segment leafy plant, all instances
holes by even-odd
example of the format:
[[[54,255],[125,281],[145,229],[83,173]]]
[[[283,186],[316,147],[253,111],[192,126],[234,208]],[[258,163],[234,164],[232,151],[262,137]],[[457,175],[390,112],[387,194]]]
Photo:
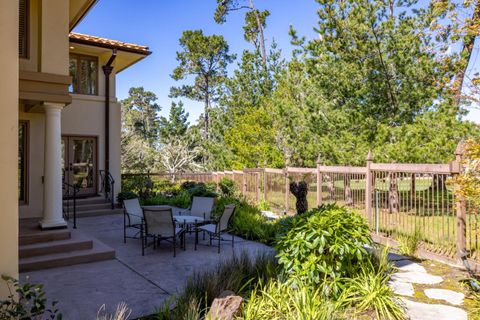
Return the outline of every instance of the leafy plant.
[[[98,311],[97,314],[96,320],[127,320],[129,317],[132,311],[133,310],[129,309],[125,302],[123,302],[118,305],[116,309],[115,314],[108,314],[105,310],[105,305],[102,305]]]
[[[269,202],[263,199],[258,203],[258,205],[257,206],[260,211],[267,211],[271,210],[271,208]]]
[[[416,228],[415,232],[413,234],[403,235],[399,235],[398,238],[399,243],[399,247],[398,247],[401,254],[410,256],[414,256],[421,242],[421,232],[419,228]]]
[[[18,280],[2,274],[1,279],[6,282],[10,293],[6,300],[0,300],[0,319],[15,319],[24,320],[31,319],[35,320],[50,319],[62,320],[62,315],[56,307],[58,301],[53,301],[50,307],[46,307],[48,301],[43,290],[43,285],[26,283],[20,284]]]
[[[325,205],[302,216],[298,216],[283,224],[283,234],[277,241],[276,247],[280,264],[285,274],[295,281],[317,284],[328,281],[332,281],[332,291],[338,294],[339,286],[335,280],[355,275],[359,267],[359,263],[369,258],[364,246],[371,243],[368,225],[361,216],[343,207],[335,205]]]

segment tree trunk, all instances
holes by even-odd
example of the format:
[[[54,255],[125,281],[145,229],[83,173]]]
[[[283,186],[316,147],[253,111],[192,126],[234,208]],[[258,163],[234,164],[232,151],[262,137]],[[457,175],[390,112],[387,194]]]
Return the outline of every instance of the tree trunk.
[[[263,29],[258,13],[258,12],[253,3],[253,0],[250,0],[250,7],[255,16],[256,21],[259,32],[260,40],[260,45],[262,60],[264,66],[265,68],[267,63],[266,58],[266,54],[265,41]]]

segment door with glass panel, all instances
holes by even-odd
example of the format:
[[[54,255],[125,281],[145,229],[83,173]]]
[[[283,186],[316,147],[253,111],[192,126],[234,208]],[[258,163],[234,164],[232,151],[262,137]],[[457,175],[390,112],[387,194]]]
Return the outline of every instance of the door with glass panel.
[[[62,136],[62,164],[64,181],[79,188],[78,196],[96,195],[97,191],[97,141],[96,137]]]

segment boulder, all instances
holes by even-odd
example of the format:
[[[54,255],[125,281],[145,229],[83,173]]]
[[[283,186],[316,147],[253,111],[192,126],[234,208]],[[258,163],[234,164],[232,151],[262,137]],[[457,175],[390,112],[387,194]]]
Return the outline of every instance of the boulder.
[[[214,300],[208,313],[205,319],[208,320],[232,320],[240,314],[241,309],[243,301],[243,298],[234,294],[233,292],[229,291],[224,291],[219,297]]]

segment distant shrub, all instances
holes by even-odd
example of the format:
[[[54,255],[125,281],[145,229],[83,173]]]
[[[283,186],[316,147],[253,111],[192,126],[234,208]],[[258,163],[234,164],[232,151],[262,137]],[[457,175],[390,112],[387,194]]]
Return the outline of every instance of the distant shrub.
[[[131,191],[123,191],[119,193],[118,192],[117,199],[118,203],[123,204],[124,199],[125,200],[138,198],[138,195],[135,193]]]
[[[235,195],[237,191],[236,189],[235,182],[231,179],[226,178],[222,178],[219,182],[219,186],[222,196],[231,197]]]
[[[359,263],[369,256],[363,245],[372,243],[368,226],[362,217],[346,208],[335,205],[326,205],[313,210],[302,216],[297,216],[284,222],[280,229],[283,234],[276,242],[276,248],[278,252],[279,263],[285,272],[291,279],[318,284],[330,279],[333,291],[338,291],[337,281],[342,278],[355,275],[358,270]]]
[[[210,184],[212,183],[206,184],[201,182],[199,183],[191,181],[187,181],[183,183],[182,182],[181,189],[187,191],[192,197],[194,196],[213,197],[217,197],[218,195],[215,191],[216,187],[215,184]]]
[[[122,191],[128,192],[133,192],[137,194],[141,199],[146,199],[150,197],[155,196],[154,186],[154,182],[149,175],[136,175],[134,176],[130,176],[122,178]]]

